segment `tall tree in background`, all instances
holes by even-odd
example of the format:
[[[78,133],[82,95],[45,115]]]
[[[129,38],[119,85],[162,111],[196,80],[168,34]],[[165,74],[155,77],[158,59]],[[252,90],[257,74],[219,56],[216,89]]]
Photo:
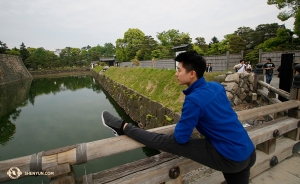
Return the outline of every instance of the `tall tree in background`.
[[[208,43],[207,45],[204,37],[197,37],[195,38],[196,42],[194,44],[197,46],[205,53],[208,51]]]
[[[126,52],[126,45],[127,45],[124,40],[124,39],[119,38],[119,39],[116,40],[116,56],[117,60],[121,62],[128,61],[130,61],[127,59]]]
[[[110,57],[115,55],[116,53],[116,47],[111,43],[105,43],[103,47],[103,51],[104,51],[103,55],[106,57]]]
[[[249,50],[253,50],[255,46],[253,42],[253,36],[254,30],[252,28],[248,27],[240,27],[233,33],[236,35],[241,37],[242,38],[246,45],[245,51],[247,52]]]
[[[138,50],[141,48],[142,43],[144,39],[145,34],[140,30],[136,28],[131,28],[126,32],[124,34],[124,40],[126,44],[126,58],[130,60],[134,59]]]
[[[5,53],[8,49],[7,45],[5,45],[7,44],[1,41],[0,42],[0,54],[5,54]]]
[[[273,23],[271,24],[261,24],[256,27],[254,32],[252,34],[252,43],[255,47],[256,46],[260,44],[263,43],[267,40],[271,38],[272,38],[276,37],[278,28],[280,27],[277,23]]]
[[[153,58],[152,51],[156,50],[158,45],[158,42],[151,36],[144,36],[143,40],[142,40],[140,49],[137,51],[136,56],[138,60],[149,60]]]
[[[22,41],[22,44],[20,46],[20,51],[21,57],[23,62],[25,62],[26,59],[30,56],[29,52],[26,47],[24,43]]]
[[[211,45],[219,42],[218,38],[214,36],[211,40],[209,44],[209,47],[210,49]]]
[[[124,34],[124,38],[121,38],[117,39],[116,44],[116,56],[117,60],[122,62],[125,61],[129,61],[135,58],[136,56],[136,54],[141,47],[142,43],[144,39],[145,34],[140,30],[136,28],[132,28],[128,29]]]
[[[246,44],[244,40],[243,40],[241,36],[236,35],[232,34],[233,35],[230,35],[228,39],[229,41],[229,51],[232,53],[239,53],[242,51],[240,50],[245,50],[246,46]]]
[[[160,45],[164,47],[169,51],[168,56],[169,57],[174,57],[174,53],[172,49],[173,47],[178,46],[184,44],[190,44],[192,43],[192,39],[190,37],[189,33],[183,33],[185,32],[180,33],[179,30],[171,29],[170,30],[161,32],[160,33],[158,32],[156,36],[160,42]]]

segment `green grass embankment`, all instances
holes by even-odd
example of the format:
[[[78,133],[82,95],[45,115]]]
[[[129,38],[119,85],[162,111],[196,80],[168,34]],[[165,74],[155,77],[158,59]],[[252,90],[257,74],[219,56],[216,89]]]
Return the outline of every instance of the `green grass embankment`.
[[[124,85],[141,94],[148,97],[152,100],[156,101],[162,104],[166,107],[172,108],[175,112],[181,112],[182,104],[184,100],[185,96],[182,92],[188,86],[182,86],[178,84],[177,79],[175,75],[175,69],[165,70],[167,69],[143,68],[117,67],[111,67],[107,70],[103,74],[117,82]],[[211,72],[209,73],[205,73],[205,77],[207,81],[212,81],[213,77],[217,75],[223,74],[226,72]],[[94,70],[98,71],[96,67]]]

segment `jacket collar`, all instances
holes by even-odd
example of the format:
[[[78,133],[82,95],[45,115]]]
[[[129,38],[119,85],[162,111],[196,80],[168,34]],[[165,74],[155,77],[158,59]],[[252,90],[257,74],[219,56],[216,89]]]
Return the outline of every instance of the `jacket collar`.
[[[185,90],[183,90],[183,92],[185,95],[189,95],[193,90],[201,86],[207,85],[205,84],[207,83],[204,77],[201,77],[201,78],[197,80],[190,86]]]

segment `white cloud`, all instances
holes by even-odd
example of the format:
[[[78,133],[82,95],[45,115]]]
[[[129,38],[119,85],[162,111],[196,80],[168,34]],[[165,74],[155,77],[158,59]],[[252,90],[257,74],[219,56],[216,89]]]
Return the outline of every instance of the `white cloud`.
[[[286,22],[282,22],[276,17],[279,12],[275,6],[266,5],[267,0],[250,0],[246,1],[234,0],[229,1],[219,0],[188,0],[184,1],[176,0],[157,0],[147,1],[129,0],[125,1],[117,0],[90,0],[86,1],[80,0],[76,1],[68,0],[52,1],[54,0],[29,0],[25,1],[19,0],[1,0],[0,5],[1,9],[0,14],[1,17],[0,22],[1,27],[0,36],[0,40],[8,45],[9,48],[18,47],[23,41],[27,47],[43,47],[49,50],[54,50],[57,48],[63,48],[68,46],[80,48],[87,45],[94,46],[110,42],[114,44],[118,38],[122,38],[125,32],[130,28],[138,28],[146,34],[156,38],[156,33],[172,29],[176,29],[182,32],[189,33],[192,38],[201,37],[205,37],[207,44],[214,35],[221,41],[224,35],[232,33],[239,27],[246,26],[254,28],[260,24],[272,23],[285,24],[287,28],[293,29],[293,19]]]

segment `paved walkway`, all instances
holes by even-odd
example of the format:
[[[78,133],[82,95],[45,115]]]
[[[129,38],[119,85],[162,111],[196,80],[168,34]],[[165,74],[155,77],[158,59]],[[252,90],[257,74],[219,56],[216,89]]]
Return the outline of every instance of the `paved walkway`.
[[[271,81],[270,85],[274,87],[279,88],[279,80],[280,80],[277,75],[273,75],[273,77]],[[266,76],[264,76],[264,83],[266,80]]]

